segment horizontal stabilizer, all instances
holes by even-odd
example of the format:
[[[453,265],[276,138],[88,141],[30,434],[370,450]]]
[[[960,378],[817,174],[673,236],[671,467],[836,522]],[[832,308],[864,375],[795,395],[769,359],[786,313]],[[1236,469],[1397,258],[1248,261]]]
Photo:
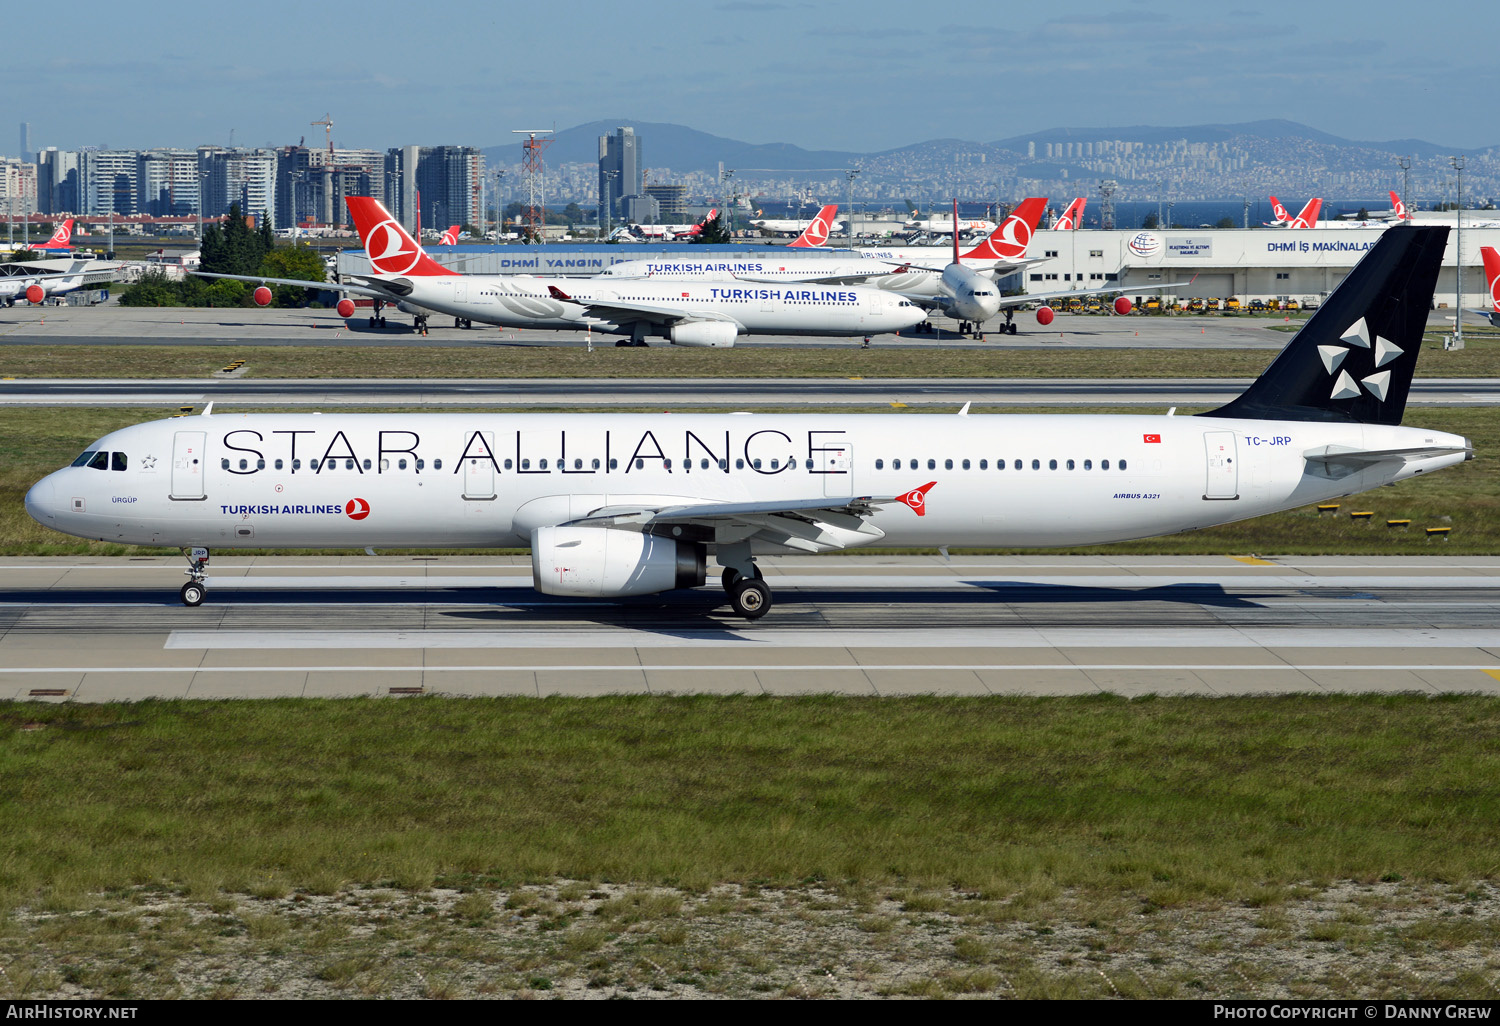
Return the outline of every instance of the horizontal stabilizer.
[[[1336,445],[1327,445],[1310,450],[1303,455],[1308,462],[1333,463],[1362,466],[1391,461],[1408,462],[1460,453],[1472,454],[1472,446],[1423,446],[1391,449],[1365,450]]]

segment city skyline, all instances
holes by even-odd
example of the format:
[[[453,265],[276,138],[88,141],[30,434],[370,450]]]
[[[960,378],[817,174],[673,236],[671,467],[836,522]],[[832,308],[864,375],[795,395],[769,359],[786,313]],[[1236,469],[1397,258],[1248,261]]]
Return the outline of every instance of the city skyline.
[[[455,1],[424,23],[392,4],[302,6],[271,0],[257,8],[256,24],[218,32],[177,21],[168,29],[114,6],[87,0],[71,8],[83,29],[0,72],[31,131],[32,148],[199,146],[277,146],[325,135],[310,123],[331,112],[337,147],[384,147],[400,144],[496,146],[510,141],[511,128],[583,125],[625,105],[642,117],[749,141],[874,153],[945,137],[983,143],[1063,126],[1178,125],[1288,118],[1348,139],[1384,141],[1414,138],[1464,151],[1500,145],[1494,128],[1459,99],[1485,96],[1498,82],[1487,52],[1493,33],[1478,9],[1454,11],[1451,25],[1411,25],[1408,8],[1383,0],[1358,5],[1301,5],[1275,0],[1255,10],[1227,5],[1209,9],[1180,0],[1067,0],[1039,10],[956,0],[935,20],[913,24],[909,7],[886,0],[794,7],[771,0],[729,0],[707,7],[670,0],[653,6],[650,18],[593,0],[572,0],[533,11]]]

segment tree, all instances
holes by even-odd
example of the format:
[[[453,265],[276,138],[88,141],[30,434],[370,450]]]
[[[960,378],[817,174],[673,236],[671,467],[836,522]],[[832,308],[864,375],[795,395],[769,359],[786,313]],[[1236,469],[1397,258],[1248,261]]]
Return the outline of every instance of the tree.
[[[1367,208],[1361,207],[1357,213],[1357,219],[1362,220],[1368,220],[1370,216]]]
[[[122,293],[119,299],[120,305],[130,307],[160,307],[181,305],[177,295],[176,284],[168,279],[161,270],[151,270]]]
[[[1160,227],[1160,219],[1157,213],[1152,212],[1146,214],[1142,221],[1141,227],[1144,229],[1155,229]]]
[[[254,231],[246,224],[238,203],[233,203],[222,226],[211,226],[205,229],[201,248],[202,270],[212,273],[246,275],[259,275],[261,263],[270,247],[270,223],[263,218],[261,232]]]
[[[269,277],[286,278],[322,283],[326,281],[326,270],[322,259],[317,252],[304,246],[289,245],[274,248],[264,256],[258,272]],[[314,299],[315,290],[283,285],[272,286],[275,305],[279,307],[296,307]]]
[[[563,213],[568,224],[575,224],[584,221],[586,217],[585,213],[578,203],[572,201],[566,207]]]
[[[1220,229],[1231,229],[1235,227],[1235,223],[1233,218],[1229,216],[1226,216],[1219,219],[1216,223],[1216,227]]]
[[[718,214],[711,220],[704,222],[701,232],[690,241],[694,243],[705,244],[722,244],[731,242],[732,238],[723,220],[722,214]]]

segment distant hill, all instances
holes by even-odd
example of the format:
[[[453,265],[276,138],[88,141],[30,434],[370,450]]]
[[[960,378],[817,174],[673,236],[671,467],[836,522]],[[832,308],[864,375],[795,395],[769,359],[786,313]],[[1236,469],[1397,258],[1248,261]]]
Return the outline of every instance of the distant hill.
[[[550,163],[596,162],[598,158],[598,136],[614,133],[621,126],[633,127],[642,140],[644,167],[667,167],[677,172],[716,171],[721,160],[727,168],[794,170],[846,167],[862,158],[861,154],[838,151],[809,151],[787,143],[752,144],[714,135],[679,125],[619,118],[600,120],[557,132],[544,157]],[[522,147],[518,143],[484,148],[489,163],[514,164],[522,160]]]
[[[678,125],[613,117],[558,131],[545,156],[549,163],[590,163],[598,160],[597,137],[614,132],[618,126],[632,126],[642,138],[645,167],[665,167],[677,172],[716,171],[720,160],[729,168],[798,171],[856,166],[882,158],[944,159],[958,153],[1007,152],[1025,154],[1028,144],[1120,139],[1150,144],[1184,139],[1190,142],[1223,142],[1245,138],[1306,142],[1329,147],[1374,150],[1433,158],[1459,151],[1453,147],[1410,139],[1381,142],[1349,140],[1282,118],[1231,124],[1213,124],[1189,126],[1068,127],[1050,128],[988,143],[951,139],[926,140],[890,150],[868,153],[825,150],[812,151],[787,143],[752,144]],[[490,164],[510,165],[522,161],[520,143],[491,146],[483,149]]]

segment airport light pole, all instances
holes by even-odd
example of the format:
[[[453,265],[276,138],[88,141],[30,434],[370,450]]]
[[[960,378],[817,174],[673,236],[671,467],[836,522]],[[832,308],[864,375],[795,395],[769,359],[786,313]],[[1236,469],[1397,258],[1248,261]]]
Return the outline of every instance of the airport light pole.
[[[1408,156],[1402,156],[1397,159],[1398,165],[1403,172],[1403,187],[1401,195],[1402,203],[1410,212],[1410,202],[1408,194],[1409,182],[1409,172],[1412,166],[1412,159]]]
[[[862,169],[854,168],[845,171],[847,182],[846,194],[847,216],[847,236],[851,245],[853,244],[854,234],[852,192],[854,181],[861,173]]]
[[[1456,328],[1454,336],[1455,348],[1461,348],[1463,343],[1462,323],[1463,309],[1463,264],[1462,241],[1462,171],[1465,166],[1465,157],[1461,155],[1450,158],[1450,164],[1457,173],[1456,190],[1457,201],[1456,220],[1457,227],[1456,238],[1457,290],[1456,296],[1455,321]]]

